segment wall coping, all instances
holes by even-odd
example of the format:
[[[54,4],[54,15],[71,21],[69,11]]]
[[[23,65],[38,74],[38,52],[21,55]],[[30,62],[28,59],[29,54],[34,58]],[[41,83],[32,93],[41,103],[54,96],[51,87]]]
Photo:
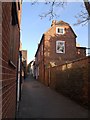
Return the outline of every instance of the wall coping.
[[[86,57],[81,58],[70,61],[62,64],[51,67],[52,68],[59,66],[61,66],[67,64],[73,63],[79,61],[87,59],[90,59],[90,56],[86,56]]]

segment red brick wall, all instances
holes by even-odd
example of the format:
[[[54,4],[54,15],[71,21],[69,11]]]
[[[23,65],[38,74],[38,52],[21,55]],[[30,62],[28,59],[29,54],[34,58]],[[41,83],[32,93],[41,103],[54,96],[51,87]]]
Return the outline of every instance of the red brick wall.
[[[2,117],[5,118],[11,118],[15,117],[16,101],[16,81],[17,77],[16,79],[17,73],[17,62],[18,56],[19,40],[19,30],[18,26],[15,26],[16,32],[17,32],[16,35],[16,55],[15,53],[16,65],[15,63],[16,68],[14,68],[14,66],[9,63],[10,58],[8,57],[10,57],[9,53],[10,43],[10,31],[11,33],[10,29],[11,23],[10,25],[11,17],[11,11],[12,3],[10,2],[6,2],[4,3],[3,1],[2,6],[2,20],[3,18],[2,25],[2,83],[3,81],[2,86],[2,106],[3,104],[2,111]]]
[[[36,59],[35,63],[37,70],[39,65],[39,72],[38,70],[39,74],[38,78],[43,84],[44,82],[44,78],[43,80],[44,76],[44,44],[43,46],[44,42],[43,40],[40,44],[38,51],[36,55]]]
[[[77,58],[81,58],[86,56],[86,49],[82,47],[76,47],[77,53]]]
[[[38,64],[39,68],[39,77],[40,81],[42,81],[47,85],[49,84],[47,80],[48,75],[49,76],[45,70],[50,66],[50,62],[56,64],[54,65],[66,64],[64,63],[69,62],[75,60],[79,58],[85,57],[86,53],[85,55],[85,49],[80,49],[80,53],[81,51],[80,55],[78,54],[77,53],[78,49],[77,51],[76,42],[76,36],[73,31],[71,27],[67,24],[62,24],[62,26],[58,25],[53,25],[45,34],[44,32],[44,37],[42,37],[42,38],[37,51],[37,55],[36,57],[38,61],[39,62],[35,62]],[[56,53],[56,41],[65,41],[65,53]],[[62,34],[57,34],[56,31],[56,27],[63,27],[65,31],[65,34],[61,35]],[[43,50],[44,54],[43,52],[44,55],[43,56],[41,55],[42,49],[41,49],[43,44],[44,47],[43,48],[44,52]],[[44,73],[41,72],[43,71]]]
[[[2,116],[2,3],[0,1],[0,120],[1,120]]]
[[[56,65],[64,63],[67,61],[70,61],[76,59],[76,39],[73,33],[68,25],[66,26],[67,25],[63,25],[63,27],[65,30],[65,34],[61,35],[60,34],[56,34],[56,27],[59,27],[59,25],[56,25],[52,27],[49,31],[45,33],[45,36],[44,47],[45,45],[44,50],[45,61],[46,63],[44,64],[48,64],[50,62],[55,62]],[[65,41],[65,53],[56,53],[56,42],[57,40],[64,41]]]
[[[45,34],[45,36],[43,42],[44,40],[44,62],[45,68],[42,68],[46,70],[49,66],[50,64],[50,62],[55,63],[55,65],[65,64],[63,63],[70,61],[77,59],[76,43],[76,38],[71,29],[70,26],[66,25],[63,25],[63,27],[65,30],[65,34],[61,35],[60,34],[56,34],[56,27],[59,27],[59,25],[55,25],[51,27]],[[65,53],[56,53],[56,41],[58,40],[65,41]],[[47,81],[47,77],[49,77],[49,74],[48,76],[47,71],[45,71],[45,77],[42,79],[44,79],[44,83],[47,85],[50,83]]]
[[[71,98],[75,99],[77,101],[81,104],[84,105],[88,105],[88,89],[90,85],[89,81],[90,75],[89,76],[90,66],[90,56],[88,57],[86,57],[82,59],[79,59],[70,63],[65,64],[54,67],[50,69],[50,87],[55,89],[59,92],[64,94],[70,97]],[[47,75],[49,74],[47,70]],[[47,81],[49,81],[49,76],[48,79]]]
[[[39,69],[39,73],[40,75],[39,74],[40,78],[39,76],[41,82],[44,83],[44,78],[43,80],[44,76],[44,41],[42,41],[40,48],[40,57],[39,62],[40,66]]]

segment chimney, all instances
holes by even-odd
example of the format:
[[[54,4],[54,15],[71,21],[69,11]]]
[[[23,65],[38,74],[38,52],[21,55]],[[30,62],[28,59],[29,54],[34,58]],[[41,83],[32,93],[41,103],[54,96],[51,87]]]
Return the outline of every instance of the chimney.
[[[56,24],[56,20],[53,20],[51,26],[54,26]]]

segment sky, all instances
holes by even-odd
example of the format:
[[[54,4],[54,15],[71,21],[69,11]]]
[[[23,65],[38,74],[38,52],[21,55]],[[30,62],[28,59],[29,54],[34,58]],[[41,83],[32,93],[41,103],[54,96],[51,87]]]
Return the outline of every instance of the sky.
[[[21,18],[22,16],[21,25],[21,33],[22,49],[23,49],[27,50],[28,54],[27,58],[28,62],[27,60],[28,64],[31,60],[33,60],[40,41],[43,33],[47,31],[50,27],[52,22],[53,21],[48,19],[50,18],[48,17],[42,19],[38,16],[40,15],[44,12],[46,12],[48,10],[49,6],[44,4],[43,2],[39,2],[38,4],[32,6],[30,2],[23,2],[22,7],[22,14]],[[77,19],[74,17],[82,11],[80,10],[84,10],[84,7],[81,5],[84,3],[78,2],[69,2],[64,8],[60,8],[55,11],[61,16],[57,18],[53,18],[53,20],[57,20],[58,21],[62,20],[70,24],[70,25],[74,31],[77,36],[76,42],[80,44],[81,47],[88,47],[88,24],[83,26],[82,25],[74,26],[75,23],[77,23]]]

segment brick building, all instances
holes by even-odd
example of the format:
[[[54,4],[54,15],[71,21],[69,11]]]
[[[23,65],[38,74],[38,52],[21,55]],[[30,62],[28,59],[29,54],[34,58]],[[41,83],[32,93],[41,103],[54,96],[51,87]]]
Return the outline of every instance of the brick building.
[[[22,75],[24,78],[25,79],[27,75],[27,50],[21,50],[22,54]]]
[[[40,78],[39,79],[39,80],[45,83],[46,73],[47,72],[45,72],[47,68],[51,66],[55,66],[66,63],[67,62],[69,62],[76,59],[81,58],[86,56],[86,48],[84,47],[76,47],[76,37],[77,37],[73,30],[69,24],[63,21],[59,21],[59,22],[55,20],[53,20],[51,26],[48,31],[43,34],[39,45],[38,44],[38,48],[35,55],[35,62],[36,70],[35,68],[36,74],[36,79]]]
[[[20,27],[21,9],[21,3],[19,2],[0,2],[0,119],[5,118],[14,118],[15,116],[16,107],[17,97],[17,89],[18,71],[18,58],[19,54],[20,36]],[[1,29],[2,26],[2,31]],[[1,37],[2,35],[2,39]]]

